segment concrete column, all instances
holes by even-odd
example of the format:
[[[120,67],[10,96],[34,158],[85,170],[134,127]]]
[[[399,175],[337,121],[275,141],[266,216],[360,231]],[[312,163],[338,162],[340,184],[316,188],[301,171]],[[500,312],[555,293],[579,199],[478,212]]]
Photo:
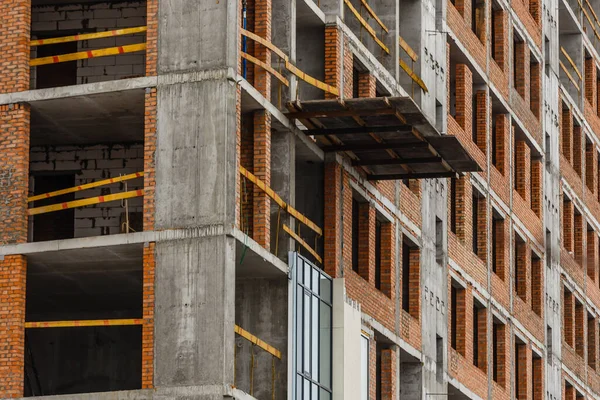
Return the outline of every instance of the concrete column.
[[[289,58],[290,62],[296,65],[296,0],[273,0],[272,21],[272,43],[284,52]],[[290,82],[290,87],[286,87],[277,80],[272,81],[271,96],[272,103],[281,109],[285,109],[285,104],[295,97],[296,87],[298,80],[294,75],[288,74],[288,78]],[[285,71],[285,62],[275,55],[272,55],[271,66],[275,69]]]
[[[271,188],[288,203],[294,205],[294,200],[296,196],[295,183],[295,138],[293,133],[286,131],[282,132],[274,132],[271,141]],[[293,242],[289,236],[283,231],[282,227],[283,223],[294,230],[294,219],[274,202],[271,201],[271,214],[270,218],[271,232],[271,249],[280,259],[287,260],[288,252],[293,250]]]

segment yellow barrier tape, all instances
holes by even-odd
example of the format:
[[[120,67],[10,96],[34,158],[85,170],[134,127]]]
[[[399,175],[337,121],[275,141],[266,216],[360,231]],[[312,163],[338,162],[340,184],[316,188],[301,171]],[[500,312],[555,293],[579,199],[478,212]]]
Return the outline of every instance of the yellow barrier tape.
[[[120,193],[77,200],[33,208],[27,210],[28,215],[34,215],[52,212],[67,209],[86,206],[96,204],[114,201],[124,199],[143,196],[145,191],[141,189],[139,190],[131,191]]]
[[[580,79],[581,80],[583,80],[582,74],[581,74],[576,65],[564,48],[561,45],[561,51],[576,73]]]
[[[426,92],[428,92],[428,89],[425,84],[417,74],[401,59],[400,58],[399,63],[402,69],[410,76],[412,80],[416,83]]]
[[[281,82],[286,86],[289,86],[289,81],[278,72],[270,66],[247,53],[241,52],[241,57],[253,63],[262,68],[274,76]]]
[[[374,19],[379,25],[386,33],[390,31],[389,30],[385,25],[379,18],[366,1],[367,0],[361,0],[362,5],[364,6],[367,11]]]
[[[390,54],[389,50],[385,44],[378,38],[374,30],[360,14],[354,7],[349,0],[344,0],[344,2],[359,21],[362,25],[372,37],[379,46],[388,54]]]
[[[139,27],[120,29],[101,32],[68,36],[61,37],[55,38],[43,39],[39,39],[30,41],[30,46],[37,46],[54,44],[86,40],[90,40],[109,37],[125,35],[137,33],[146,32],[148,27],[142,26],[144,27]]]
[[[46,193],[29,197],[28,198],[28,202],[32,202],[38,200],[49,198],[75,192],[119,182],[138,178],[143,176],[143,171],[135,173],[117,177],[99,181],[81,185],[74,187]]]
[[[102,49],[79,52],[61,55],[37,58],[30,60],[30,66],[36,66],[56,63],[65,62],[98,57],[110,56],[146,50],[146,46],[145,42],[140,44],[135,44]]]
[[[572,76],[568,71],[566,67],[563,63],[563,62],[559,60],[559,63],[561,67],[571,82],[576,88],[579,92],[580,90],[579,86],[576,82]]]
[[[274,347],[268,344],[254,335],[245,330],[239,326],[235,325],[234,332],[257,346],[281,360],[281,352]]]
[[[53,328],[76,327],[84,327],[107,326],[118,326],[141,325],[144,323],[144,319],[112,319],[108,320],[82,320],[60,321],[36,322],[25,322],[25,328]]]
[[[413,61],[416,62],[418,58],[418,57],[416,53],[404,39],[400,36],[399,37],[399,45]]]
[[[304,224],[316,233],[321,236],[322,234],[322,229],[295,209],[295,208],[288,204],[276,193],[261,180],[254,175],[241,165],[239,168],[241,174],[257,186],[263,191],[272,199],[283,209],[295,218]]]
[[[320,263],[322,263],[322,259],[321,258],[316,251],[312,248],[300,237],[290,229],[287,225],[283,224],[283,230],[287,233],[297,242],[303,247]]]

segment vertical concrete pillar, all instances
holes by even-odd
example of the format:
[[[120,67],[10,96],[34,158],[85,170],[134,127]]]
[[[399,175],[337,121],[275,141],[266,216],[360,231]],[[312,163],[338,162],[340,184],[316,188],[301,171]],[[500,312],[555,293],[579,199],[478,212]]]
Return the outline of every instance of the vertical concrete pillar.
[[[26,263],[25,257],[20,255],[0,256],[0,367],[0,398],[19,398],[23,396],[24,382],[24,364],[25,354],[24,349],[25,327],[25,297]]]
[[[2,63],[0,63],[0,93],[6,93],[22,91],[29,89],[30,68],[29,65],[30,53],[29,49],[31,18],[31,0],[13,0],[0,2],[0,13],[3,17],[0,27],[0,54],[2,54]]]
[[[273,0],[272,15],[272,43],[285,53],[289,58],[290,62],[296,65],[296,0]],[[271,98],[273,103],[280,108],[284,108],[287,102],[294,98],[298,81],[296,77],[289,74],[290,85],[287,89],[282,83],[277,80],[272,82]],[[284,61],[280,60],[278,56],[272,55],[271,65],[275,70],[284,69]]]
[[[295,192],[295,139],[294,134],[288,131],[282,132],[274,132],[271,141],[271,188],[288,203],[294,206]],[[293,242],[289,236],[282,230],[282,224],[286,224],[290,228],[294,229],[294,219],[287,213],[279,208],[275,202],[270,202],[270,230],[271,246],[272,252],[282,259],[287,260],[288,252],[293,249]]]

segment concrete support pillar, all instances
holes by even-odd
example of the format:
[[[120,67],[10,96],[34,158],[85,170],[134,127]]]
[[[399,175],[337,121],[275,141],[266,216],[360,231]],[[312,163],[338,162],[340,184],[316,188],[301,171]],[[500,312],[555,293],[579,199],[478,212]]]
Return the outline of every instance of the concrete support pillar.
[[[22,243],[27,242],[27,226],[28,222],[27,209],[27,199],[29,183],[30,111],[29,105],[23,104],[0,105],[0,200],[0,244]]]
[[[0,15],[4,15],[0,27],[0,51],[3,61],[0,65],[0,93],[8,93],[28,90],[30,83],[30,68],[29,64],[30,54],[29,47],[31,19],[31,0],[13,0],[0,2]]]
[[[456,114],[455,119],[469,137],[472,135],[472,73],[466,64],[458,64],[456,68]]]
[[[271,188],[285,201],[292,205],[296,196],[295,191],[295,138],[293,133],[287,131],[283,132],[275,132],[271,139]],[[282,230],[282,225],[285,224],[292,229],[294,229],[294,219],[277,205],[275,202],[270,202],[270,227],[271,249],[280,259],[287,260],[288,252],[293,250],[293,242],[289,236]]]
[[[266,186],[271,186],[271,116],[269,112],[263,110],[254,112],[254,133],[253,148],[254,152],[253,161],[253,172],[256,177],[264,182]],[[270,228],[271,200],[263,190],[253,184],[253,239],[259,244],[269,251],[270,248]]]
[[[24,256],[18,255],[11,255],[0,258],[0,379],[0,398],[19,398],[24,396],[24,385],[25,333],[25,303],[26,281],[26,260]]]
[[[296,66],[296,0],[273,0],[272,14],[272,43],[285,53],[291,62]],[[279,80],[272,81],[271,95],[272,103],[281,109],[285,108],[285,104],[295,97],[298,80],[295,76],[290,74],[289,76],[290,84],[289,88],[284,86]],[[279,59],[277,55],[272,55],[271,65],[275,70],[284,69],[284,61]]]
[[[400,374],[399,372],[400,380],[399,384],[400,390],[400,399],[405,400],[421,400],[423,396],[423,377],[422,364],[416,361],[414,362],[402,362],[400,365]]]

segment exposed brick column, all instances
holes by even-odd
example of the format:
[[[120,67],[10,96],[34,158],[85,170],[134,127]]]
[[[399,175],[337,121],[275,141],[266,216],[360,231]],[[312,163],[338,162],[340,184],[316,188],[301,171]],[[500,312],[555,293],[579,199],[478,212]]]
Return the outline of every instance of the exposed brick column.
[[[471,136],[472,132],[472,73],[466,64],[458,64],[456,67],[456,121],[463,129],[467,135]]]
[[[584,260],[584,219],[581,213],[575,213],[574,218],[574,253],[575,259],[580,266],[583,266]]]
[[[528,399],[528,396],[530,384],[529,380],[528,355],[529,352],[526,344],[516,344],[519,350],[516,356],[515,364],[518,364],[519,375],[514,378],[518,380],[518,391],[516,395],[518,399]]]
[[[536,118],[540,119],[541,103],[541,88],[542,84],[541,69],[541,64],[537,62],[530,64],[530,83],[529,81],[530,89],[530,109]]]
[[[530,148],[524,140],[515,140],[516,164],[516,178],[515,186],[517,191],[525,201],[528,205],[530,201],[530,172],[530,161],[531,159]]]
[[[590,57],[585,59],[585,96],[588,101],[595,111],[597,107],[597,72],[594,58]]]
[[[421,302],[420,289],[421,282],[420,281],[420,249],[417,247],[411,247],[408,255],[403,254],[403,257],[408,256],[409,258],[410,271],[409,278],[409,289],[411,301],[409,305],[409,313],[416,319],[420,319],[420,306]]]
[[[272,0],[255,0],[255,7],[254,11],[255,19],[254,26],[255,24],[255,34],[265,39],[270,43],[271,39]],[[261,68],[256,68],[255,71],[254,86],[266,99],[270,99],[271,89],[271,75],[265,70]],[[255,57],[267,65],[271,65],[271,51],[266,47],[258,44],[255,48]]]
[[[254,173],[254,116],[250,113],[240,115],[240,123],[239,132],[240,150],[239,161],[240,165],[249,171]],[[241,178],[240,183],[240,229],[250,237],[253,237],[253,214],[254,192],[254,184],[245,178]]]
[[[324,47],[325,59],[324,82],[339,89],[341,88],[342,78],[342,63],[341,46],[342,34],[336,25],[325,25],[325,38]],[[325,93],[325,99],[332,99],[337,98],[333,94]]]
[[[0,234],[0,244],[22,243],[27,241],[27,200],[29,181],[30,108],[26,104],[12,104],[10,105],[0,105]]]
[[[527,303],[530,301],[529,296],[529,288],[531,283],[529,276],[530,250],[526,242],[515,240],[516,257],[515,264],[516,269],[515,274],[516,284],[515,290],[517,294],[523,301]]]
[[[495,117],[496,128],[495,132],[496,150],[496,169],[504,175],[506,172],[509,164],[508,159],[508,153],[510,137],[510,126],[508,114],[500,114]]]
[[[497,338],[497,358],[498,362],[497,375],[497,381],[499,385],[505,388],[508,380],[510,376],[510,367],[508,354],[507,349],[507,343],[509,343],[508,335],[508,331],[505,324],[495,324],[493,328],[497,330],[496,340]]]
[[[543,264],[541,258],[535,258],[531,260],[531,305],[534,312],[540,316],[544,315],[543,314],[544,306],[544,283]]]
[[[573,293],[569,292],[563,291],[563,337],[566,343],[572,347],[574,347],[574,298]]]
[[[25,330],[24,325],[25,321],[26,277],[26,257],[19,255],[11,255],[0,259],[0,398],[16,398],[23,397],[24,375],[24,361],[25,355],[24,350]]]
[[[563,239],[564,246],[567,251],[574,251],[574,210],[572,201],[564,199],[563,201],[562,212]]]
[[[467,26],[471,26],[472,12],[472,1],[470,0],[456,0],[454,4],[455,4],[455,7],[459,13],[464,19]]]
[[[487,324],[487,309],[483,307],[477,309],[477,315],[478,335],[476,339],[478,343],[478,355],[477,360],[478,368],[487,374],[487,359],[488,348],[487,337],[488,333]]]
[[[598,264],[598,236],[594,230],[588,230],[587,232],[586,249],[587,257],[586,261],[587,265],[587,273],[592,281],[596,281],[597,272]]]
[[[387,222],[381,224],[381,291],[387,296],[392,299],[395,299],[396,285],[395,259],[396,247],[396,227],[393,223]]]
[[[567,160],[568,162],[572,162],[573,158],[573,147],[572,143],[573,137],[573,117],[572,113],[570,109],[563,109],[562,113],[561,136],[561,152]]]
[[[334,278],[340,276],[340,263],[341,253],[340,232],[341,226],[340,221],[341,215],[341,204],[340,200],[342,184],[341,173],[341,165],[334,161],[325,162],[324,173],[324,210],[326,211],[324,217],[324,269],[327,274]],[[351,223],[351,211],[350,214],[346,214],[345,223]]]
[[[369,98],[372,97],[376,97],[376,77],[368,72],[360,72],[358,79],[358,94],[360,98],[365,97]]]
[[[397,365],[397,352],[395,348],[381,350],[381,400],[392,400],[396,399],[395,392],[396,394],[396,382],[398,379],[396,367]]]
[[[156,96],[156,88],[147,90],[145,97],[145,110],[144,133],[144,190],[143,223],[143,231],[154,230],[155,212],[155,164],[156,142],[156,109],[157,105]]]
[[[498,222],[494,225],[496,240],[496,273],[502,280],[506,280],[506,274],[507,268],[509,264],[507,263],[509,255],[508,251],[509,247],[507,244],[507,239],[509,236],[508,224],[503,220]]]
[[[147,13],[146,24],[147,28],[146,35],[146,76],[156,75],[158,32],[158,0],[146,0],[146,7]]]
[[[472,206],[472,188],[469,180],[470,178],[468,174],[458,179],[457,177],[455,186],[456,190],[456,234],[458,238],[463,244],[467,243],[467,238],[472,238],[472,227],[470,223],[467,223],[467,216],[470,218]]]
[[[154,313],[155,291],[154,285],[155,275],[155,243],[150,243],[144,248],[143,255],[143,313],[142,340],[142,388],[153,388],[154,364]]]
[[[574,326],[575,344],[575,348],[576,352],[580,357],[584,358],[585,340],[585,323],[586,325],[585,317],[586,313],[585,313],[583,305],[575,300],[575,311]]]
[[[529,103],[529,48],[525,42],[517,42],[515,45],[515,56],[514,60],[515,64],[514,67],[516,71],[516,81],[513,83],[516,90],[527,103]]]
[[[358,259],[359,275],[364,279],[374,285],[375,281],[375,241],[376,209],[366,202],[359,204],[359,232],[358,255]]]
[[[597,341],[598,335],[597,336],[598,328],[598,324],[596,318],[589,318],[587,325],[587,361],[589,366],[593,369],[595,369],[597,364],[597,352],[596,350],[598,345]]]
[[[353,87],[354,83],[353,75],[354,71],[353,54],[350,50],[350,46],[348,40],[344,37],[344,42],[343,75],[343,98],[352,98],[354,93]]]
[[[494,52],[492,56],[502,71],[508,71],[508,43],[509,45],[508,36],[508,20],[506,11],[504,9],[494,10],[492,8],[493,17],[494,31],[495,37],[492,39],[496,44],[493,50]]]
[[[479,197],[481,198],[477,198],[477,232],[477,244],[478,242],[477,253],[478,257],[487,263],[488,253],[488,232],[487,199],[483,197]]]
[[[575,388],[572,386],[571,385],[567,386],[566,380],[565,382],[565,387],[564,394],[563,398],[566,400],[576,400],[575,395]]]
[[[253,170],[254,175],[265,183],[265,185],[270,186],[271,174],[271,116],[269,112],[263,110],[254,112],[254,138],[253,147],[254,151]],[[253,196],[253,239],[264,248],[270,250],[270,199],[265,192],[253,184],[254,191]]]
[[[2,15],[2,22],[0,26],[0,54],[2,54],[2,61],[0,64],[0,93],[7,93],[28,90],[30,82],[30,69],[29,65],[30,53],[29,49],[31,18],[31,0],[5,0],[0,3],[0,15]]]
[[[594,144],[590,142],[586,142],[585,174],[586,185],[588,189],[591,193],[596,193],[598,185],[598,153],[596,148]]]
[[[541,218],[543,214],[543,188],[542,184],[543,180],[543,172],[544,174],[542,159],[536,160],[531,160],[531,207],[534,212],[537,216]]]
[[[480,150],[485,154],[487,154],[487,144],[488,122],[488,114],[489,116],[488,107],[489,98],[486,90],[478,90],[475,96],[476,104],[476,110],[472,110],[476,113],[476,131],[474,136],[476,139],[476,143]]]
[[[580,126],[573,126],[573,143],[572,141],[573,148],[573,167],[577,173],[581,177],[582,175],[582,154],[583,150],[582,147],[582,143],[583,139],[582,130]]]
[[[466,312],[467,308],[467,298],[465,289],[458,289],[456,292],[456,313],[457,317],[456,330],[456,351],[466,358],[466,328],[467,316]]]

